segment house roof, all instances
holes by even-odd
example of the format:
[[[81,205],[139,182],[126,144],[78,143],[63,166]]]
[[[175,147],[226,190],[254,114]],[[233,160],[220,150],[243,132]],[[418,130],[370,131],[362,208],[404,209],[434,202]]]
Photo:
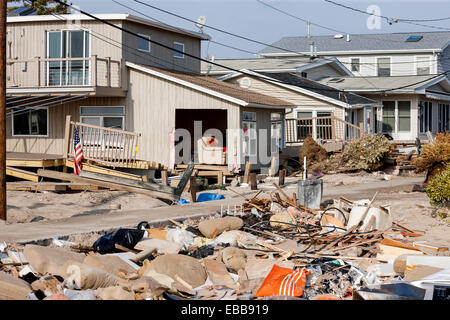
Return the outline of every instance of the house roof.
[[[311,61],[309,57],[293,57],[289,58],[261,58],[239,59],[216,59],[214,62],[236,70],[245,69],[261,72],[295,72],[299,70],[304,71],[316,67],[327,64],[333,65],[333,67],[341,70],[343,74],[352,75],[352,73],[340,62],[335,58],[331,58],[326,60],[315,61]],[[226,68],[202,62],[201,65],[201,71],[203,74],[218,75],[228,74],[232,71]],[[209,66],[211,68],[208,73]]]
[[[145,66],[127,62],[127,66],[147,73],[176,83],[218,97],[243,106],[260,107],[276,107],[280,108],[293,107],[294,105],[288,102],[250,90],[228,83],[220,81],[210,77],[200,75],[177,72],[154,67]]]
[[[434,75],[426,75],[422,76],[402,76],[380,77],[331,77],[323,79],[319,82],[325,85],[331,85],[336,88],[356,92],[368,92],[388,90],[399,88],[391,91],[398,93],[424,93],[423,90],[439,83],[443,88],[445,90],[450,93],[450,83],[448,79],[445,75],[440,76]]]
[[[149,20],[129,14],[94,14],[95,17],[103,20],[112,21],[127,21],[149,26],[169,31],[186,35],[203,40],[210,40],[210,36],[206,34],[172,26],[154,21]],[[77,20],[82,21],[95,20],[87,15],[79,14],[69,14],[67,15],[58,15],[58,17],[51,15],[43,15],[21,16],[7,16],[7,23],[17,23],[53,21],[65,21],[60,18],[68,20],[77,21]]]
[[[358,95],[350,92],[346,92],[344,99],[342,96],[342,90],[314,81],[304,78],[294,74],[284,73],[270,73],[260,72],[261,75],[280,81],[290,86],[299,88],[305,90],[302,92],[306,93],[308,91],[327,98],[335,101],[333,103],[340,104],[346,106],[351,106],[374,105],[379,103],[375,101]]]
[[[440,51],[450,44],[450,31],[441,31],[439,32],[413,32],[395,33],[373,34],[354,34],[350,35],[350,41],[344,36],[338,39],[334,39],[334,35],[304,37],[284,37],[272,44],[273,46],[283,48],[287,50],[300,53],[309,54],[310,50],[310,44],[312,41],[317,48],[317,53],[331,53],[335,54],[356,51],[354,52],[373,51],[377,52],[384,51],[394,51],[398,50],[405,51],[418,51],[431,50]],[[268,46],[258,53],[264,55],[276,54],[289,55],[288,52]],[[410,42],[406,41],[411,36],[424,36],[418,41]]]

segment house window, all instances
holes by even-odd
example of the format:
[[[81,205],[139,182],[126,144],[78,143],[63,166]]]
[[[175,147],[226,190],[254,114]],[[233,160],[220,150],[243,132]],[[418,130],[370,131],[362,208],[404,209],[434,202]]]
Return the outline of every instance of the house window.
[[[425,133],[428,131],[432,131],[432,102],[426,101],[419,101],[419,125],[420,133]]]
[[[383,132],[390,133],[395,132],[395,101],[383,101]]]
[[[125,128],[124,122],[125,118],[125,108],[121,106],[122,107],[86,107],[82,106],[81,109],[81,118],[80,116],[81,123],[103,127],[124,130]]]
[[[16,111],[16,114],[13,114],[12,121],[13,125],[12,126],[13,136],[48,136],[48,108],[41,108],[39,109],[30,110],[24,111]]]
[[[308,76],[307,72],[301,72],[301,77],[303,78],[307,78],[307,74]]]
[[[297,111],[297,138],[298,140],[302,140],[306,138],[307,137],[311,137],[313,133],[313,129],[312,122],[313,112],[306,111]]]
[[[271,154],[278,154],[280,150],[280,149],[283,145],[283,129],[282,114],[278,112],[274,113],[271,113]]]
[[[151,37],[147,35],[143,34],[137,34],[141,37],[137,37],[137,46],[138,50],[146,52],[150,52],[151,50],[151,45],[150,41]],[[148,39],[148,40],[142,39],[144,38]]]
[[[383,132],[388,133],[409,132],[411,128],[411,105],[410,101],[383,101]]]
[[[442,103],[439,106],[438,124],[438,128],[439,132],[445,132],[450,130],[450,104],[446,104]]]
[[[411,108],[410,101],[399,101],[397,102],[398,114],[398,131],[401,132],[409,132],[411,128]]]
[[[430,68],[430,57],[424,56],[418,56],[420,57],[416,57],[416,69],[417,75],[428,75],[431,73]]]
[[[184,44],[182,43],[174,42],[173,44],[173,48],[176,50],[184,52]],[[184,54],[176,51],[174,51],[173,56],[173,57],[178,58],[184,59]]]
[[[351,71],[354,72],[360,72],[360,59],[358,58],[352,58],[351,61]]]
[[[244,155],[249,157],[253,157],[257,156],[257,142],[256,119],[256,112],[243,112],[243,119],[242,123],[243,133],[243,149]]]
[[[89,67],[90,61],[87,59],[90,55],[90,35],[89,31],[79,30],[63,30],[59,31],[51,31],[47,32],[47,40],[46,57],[50,59],[64,59],[57,61],[49,61],[45,63],[46,81],[46,86],[89,85]]]
[[[391,74],[390,62],[390,58],[378,58],[377,60],[377,64],[378,76],[383,77],[389,77]]]

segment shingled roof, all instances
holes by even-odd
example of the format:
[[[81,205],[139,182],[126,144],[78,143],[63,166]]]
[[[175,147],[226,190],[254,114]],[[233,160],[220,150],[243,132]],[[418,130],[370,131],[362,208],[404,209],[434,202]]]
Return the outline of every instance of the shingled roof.
[[[174,80],[176,79],[184,81],[187,85],[189,84],[213,91],[239,100],[244,101],[248,104],[269,106],[278,107],[293,107],[294,105],[286,101],[281,100],[277,98],[266,95],[225,82],[220,81],[213,78],[196,74],[183,73],[154,67],[139,65],[127,62],[127,66],[136,68],[136,66],[143,70],[152,73],[157,76],[162,74],[169,77],[168,79]]]
[[[440,32],[412,32],[396,33],[374,34],[351,34],[348,42],[345,36],[336,40],[333,35],[302,37],[284,37],[272,44],[273,48],[268,46],[258,53],[263,54],[280,53],[284,54],[289,52],[275,48],[274,47],[279,47],[290,51],[309,54],[311,41],[317,48],[317,52],[338,52],[376,50],[422,50],[426,49],[433,50],[439,50],[445,48],[450,42],[450,31],[444,31]],[[424,36],[418,41],[410,42],[406,41],[411,36]]]
[[[285,84],[301,88],[307,90],[338,101],[342,101],[352,106],[369,105],[373,105],[378,104],[378,102],[359,95],[353,93],[347,92],[343,95],[342,89],[337,89],[327,85],[298,76],[294,74],[284,73],[270,73],[260,72],[259,74],[263,75],[270,78],[283,82]]]

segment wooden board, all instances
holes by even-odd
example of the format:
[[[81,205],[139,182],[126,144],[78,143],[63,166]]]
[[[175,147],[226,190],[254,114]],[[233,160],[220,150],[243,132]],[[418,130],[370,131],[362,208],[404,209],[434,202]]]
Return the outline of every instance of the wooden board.
[[[37,168],[48,167],[52,167],[63,166],[64,164],[64,159],[46,160],[23,160],[7,159],[6,161],[6,165],[12,167],[33,167]]]
[[[224,171],[228,171],[228,167],[227,166],[217,165],[201,165],[197,164],[196,166],[195,164],[195,169],[203,170]],[[176,169],[185,169],[189,166],[185,164],[178,164],[180,165],[176,165]]]
[[[44,182],[37,183],[35,182],[7,182],[7,190],[12,191],[53,191],[57,192],[70,191],[94,191],[105,190],[107,189],[96,186],[86,184],[76,183],[66,183]]]
[[[386,261],[392,260],[402,255],[418,255],[423,254],[421,251],[413,250],[402,248],[386,245],[381,244],[377,244],[377,246],[380,250],[376,257],[377,260]]]
[[[136,175],[131,174],[119,171],[90,164],[84,163],[83,164],[83,170],[86,171],[105,174],[114,176],[119,177],[126,178],[134,180],[143,181],[142,176]],[[66,159],[65,164],[67,167],[74,168],[74,164],[73,160],[67,160]]]
[[[135,193],[143,194],[149,196],[159,198],[169,199],[174,200],[178,200],[179,197],[175,195],[161,192],[154,191],[146,189],[128,186],[110,182],[97,180],[78,176],[77,175],[58,172],[49,170],[39,169],[37,175],[45,177],[59,180],[76,182],[94,185],[107,188]]]
[[[7,166],[6,169],[6,174],[10,176],[15,176],[13,177],[19,178],[30,181],[34,182],[38,182],[39,181],[39,177],[36,173]]]

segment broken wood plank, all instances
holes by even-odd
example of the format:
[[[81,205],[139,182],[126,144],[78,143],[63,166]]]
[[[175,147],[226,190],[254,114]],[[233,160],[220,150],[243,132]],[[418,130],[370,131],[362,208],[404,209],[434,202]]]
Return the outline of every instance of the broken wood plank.
[[[286,170],[285,169],[281,169],[283,170],[280,170],[279,175],[279,186],[283,186],[285,183]]]
[[[166,170],[162,170],[161,173],[162,185],[167,186],[169,185],[168,180],[168,171]]]
[[[148,196],[165,199],[178,200],[179,196],[173,194],[155,191],[150,190],[142,188],[134,187],[129,186],[110,182],[87,178],[71,174],[64,173],[50,170],[38,169],[38,175],[49,178],[60,180],[64,180],[81,183],[95,185],[102,187],[107,188],[135,193],[143,194]]]
[[[256,173],[251,173],[250,176],[250,182],[251,190],[257,190],[257,180]]]
[[[142,176],[119,171],[87,163],[83,163],[83,171],[105,174],[118,177],[130,179],[139,181],[143,181],[143,180]],[[66,158],[65,163],[66,167],[74,168],[74,165],[73,160],[67,159]]]
[[[246,161],[244,175],[243,179],[243,183],[246,183],[246,185],[249,181],[249,176],[251,168],[251,163],[248,161]]]
[[[194,170],[195,165],[192,161],[187,167],[178,184],[176,188],[175,189],[175,195],[180,196],[184,190]]]
[[[196,192],[197,191],[196,187],[196,178],[195,176],[191,176],[189,181],[190,187],[189,186],[190,197],[191,203],[195,203],[197,201]]]

